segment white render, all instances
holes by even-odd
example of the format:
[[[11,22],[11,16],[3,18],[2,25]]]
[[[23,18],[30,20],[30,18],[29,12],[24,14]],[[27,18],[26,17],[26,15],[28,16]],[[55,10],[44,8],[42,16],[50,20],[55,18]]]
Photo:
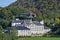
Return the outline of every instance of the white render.
[[[10,25],[14,26],[19,24],[20,25],[22,24],[20,23],[13,23]]]
[[[18,30],[18,36],[37,36],[37,34],[40,34],[38,36],[41,36],[46,33],[50,31],[52,29],[44,29],[44,26],[42,25],[37,25],[33,24],[27,25],[28,24],[24,25],[31,30]]]
[[[31,36],[31,31],[29,30],[18,30],[18,36]]]

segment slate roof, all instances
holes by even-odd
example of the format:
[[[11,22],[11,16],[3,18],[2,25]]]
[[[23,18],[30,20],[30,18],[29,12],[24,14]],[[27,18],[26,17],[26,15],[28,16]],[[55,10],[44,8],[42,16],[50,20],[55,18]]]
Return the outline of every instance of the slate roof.
[[[13,19],[12,23],[22,23],[23,21],[24,20],[19,20]]]
[[[20,16],[21,17],[33,18],[33,13],[21,13]]]
[[[30,29],[24,26],[16,26],[16,29],[19,30],[30,30]]]
[[[12,23],[25,23],[23,22],[27,23],[30,23],[32,21],[30,19],[20,20],[13,19]]]
[[[49,27],[45,26],[44,25],[44,29],[51,29]]]
[[[30,13],[23,13],[19,16],[30,16]]]
[[[40,21],[33,21],[34,24],[39,25],[43,25],[45,24],[41,24]]]

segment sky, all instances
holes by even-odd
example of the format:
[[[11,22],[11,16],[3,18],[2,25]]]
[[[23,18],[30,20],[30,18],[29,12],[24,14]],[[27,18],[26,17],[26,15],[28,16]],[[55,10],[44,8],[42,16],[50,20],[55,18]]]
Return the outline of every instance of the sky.
[[[18,0],[0,0],[0,7],[5,7]]]

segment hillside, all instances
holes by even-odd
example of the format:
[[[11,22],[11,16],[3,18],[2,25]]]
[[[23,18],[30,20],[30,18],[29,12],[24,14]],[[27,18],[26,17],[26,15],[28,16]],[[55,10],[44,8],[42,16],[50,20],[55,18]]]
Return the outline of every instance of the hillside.
[[[57,17],[55,16],[60,17],[60,0],[17,0],[17,1],[8,6],[7,9],[11,10],[9,11],[14,10],[14,12],[16,8],[16,12],[19,13],[21,13],[19,11],[20,9],[25,12],[36,12],[40,15],[38,16],[41,16],[45,18]]]
[[[40,13],[42,16],[42,13],[45,17],[49,17],[47,16],[51,17],[49,16],[53,17],[57,16],[60,17],[59,15],[60,11],[60,0],[17,0],[16,2],[10,5],[11,6],[18,8],[22,8],[20,7],[25,8],[31,12],[32,10],[34,12],[36,9],[36,12]],[[57,13],[57,14],[56,15],[56,13]]]

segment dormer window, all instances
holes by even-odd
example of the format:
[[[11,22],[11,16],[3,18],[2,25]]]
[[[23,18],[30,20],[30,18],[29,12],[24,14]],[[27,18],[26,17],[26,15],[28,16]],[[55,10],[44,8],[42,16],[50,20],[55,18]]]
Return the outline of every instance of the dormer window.
[[[20,19],[17,18],[16,20],[18,21]]]
[[[39,24],[42,24],[43,26],[44,22],[43,20],[39,22],[41,23]]]

